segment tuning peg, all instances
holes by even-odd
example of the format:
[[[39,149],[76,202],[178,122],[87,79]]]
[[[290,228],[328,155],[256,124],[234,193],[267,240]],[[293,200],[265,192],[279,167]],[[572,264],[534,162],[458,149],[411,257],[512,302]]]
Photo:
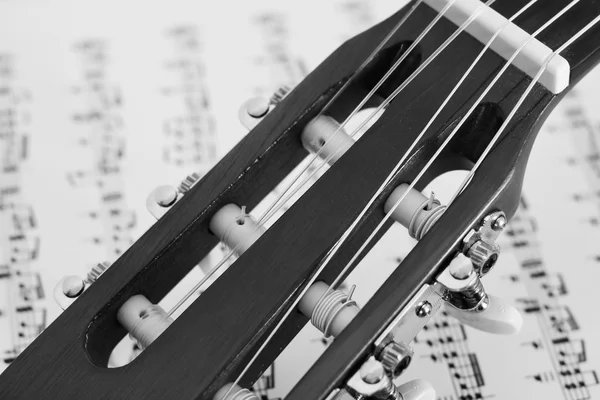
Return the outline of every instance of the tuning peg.
[[[353,375],[347,382],[347,387],[336,394],[333,399],[346,399],[348,394],[352,395],[352,398],[359,399],[367,398],[391,400],[435,400],[436,393],[431,384],[424,380],[414,380],[399,386],[396,386],[381,362],[377,361],[372,355],[363,363],[358,372]]]
[[[161,218],[168,210],[200,180],[201,176],[197,173],[192,173],[184,178],[177,188],[170,185],[162,185],[157,187],[151,192],[147,198],[146,203],[147,210],[157,219]]]
[[[249,248],[267,229],[263,226],[258,224],[256,220],[251,215],[246,212],[245,206],[240,207],[232,203],[224,206],[217,211],[211,220],[209,226],[211,231],[225,244],[231,249],[235,249],[235,253],[239,256]]]
[[[427,381],[422,379],[415,379],[417,380],[410,381],[402,385],[398,386],[398,391],[401,395],[402,400],[436,400],[436,394],[435,390],[431,384]]]
[[[497,334],[510,335],[518,334],[522,326],[523,320],[521,313],[506,300],[487,294],[487,305],[484,310],[477,312],[460,310],[450,305],[446,305],[445,309],[449,315],[455,318],[464,324],[485,332]]]
[[[421,192],[413,188],[409,188],[409,184],[403,183],[393,190],[384,205],[384,210],[387,214],[393,208],[391,218],[402,225],[407,229],[410,236],[418,240],[422,238],[437,221],[446,210],[446,206],[440,203],[432,192],[429,198],[425,197]],[[403,198],[401,202],[396,205],[401,198]]]
[[[254,97],[249,99],[242,104],[238,112],[238,117],[241,123],[246,129],[251,130],[289,93],[290,89],[285,86],[280,88],[274,93],[270,99],[263,97]]]
[[[375,399],[383,399],[390,400],[394,399],[399,400],[436,400],[436,393],[432,385],[428,382],[421,379],[417,379],[401,385],[394,389],[396,393],[390,393],[392,394],[385,393],[380,397],[368,397]],[[345,389],[341,389],[327,399],[330,400],[351,400],[364,399],[365,397],[358,394],[354,395]]]
[[[358,313],[360,309],[354,300],[351,299],[354,287],[347,294],[340,290],[329,290],[329,286],[323,282],[318,282],[314,283],[305,294],[298,304],[298,309],[306,316],[310,318],[313,325],[318,329],[327,337],[331,335],[335,337],[347,326]]]
[[[329,116],[321,115],[311,120],[306,126],[302,132],[301,139],[304,147],[312,153],[318,154],[322,159],[327,160],[328,164],[332,165],[347,152],[348,149],[354,144],[354,140],[345,131],[339,122]]]
[[[105,270],[109,267],[110,263],[106,262],[98,264],[91,268],[87,275],[86,280],[76,275],[72,275],[64,277],[58,282],[54,289],[53,295],[55,300],[60,307],[64,310],[74,302],[90,285],[94,283]]]
[[[81,277],[74,275],[62,277],[55,287],[53,293],[56,303],[64,310],[74,302],[77,298],[87,287],[86,282]]]
[[[117,319],[122,326],[129,332],[131,338],[136,341],[141,349],[145,349],[169,327],[173,320],[166,312],[163,308],[158,305],[152,304],[144,295],[136,295],[129,298],[119,309],[117,313]]]
[[[392,400],[436,400],[436,391],[431,384],[425,380],[419,379],[411,381],[396,387],[386,374],[380,364],[376,362],[370,363],[371,359],[364,364],[359,373],[360,378],[362,382],[358,385],[360,390],[370,393],[370,398]],[[236,384],[230,383],[225,385],[214,395],[213,400],[259,400],[258,396],[249,390],[243,388]],[[355,390],[351,390],[341,389],[332,398],[332,400],[343,400],[360,399],[364,398],[363,393]]]
[[[460,321],[476,329],[495,334],[515,334],[519,332],[523,322],[522,316],[517,309],[504,300],[486,293],[480,278],[473,268],[472,264],[466,256],[459,254],[439,276],[437,281],[446,287],[446,309],[447,313]]]

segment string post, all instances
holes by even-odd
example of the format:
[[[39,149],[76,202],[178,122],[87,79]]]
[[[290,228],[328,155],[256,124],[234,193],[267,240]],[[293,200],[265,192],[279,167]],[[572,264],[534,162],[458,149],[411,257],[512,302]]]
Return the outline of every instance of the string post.
[[[356,303],[351,297],[356,287],[357,286],[353,286],[348,293],[338,290],[331,290],[328,285],[323,282],[315,282],[302,298],[298,305],[299,310],[306,316],[310,318],[311,322],[317,329],[323,333],[325,338],[339,335],[342,331],[358,313],[360,309]]]
[[[117,319],[122,326],[128,331],[131,338],[142,350],[146,348],[156,340],[170,325],[174,320],[167,315],[166,311],[158,305],[152,304],[144,295],[135,295],[128,299],[120,308],[117,313]]]
[[[391,218],[406,227],[410,236],[420,241],[439,219],[445,211],[447,207],[443,205],[436,199],[433,190],[428,199],[420,192],[406,184],[401,184],[389,196],[384,206],[384,211],[391,214]]]
[[[254,393],[247,389],[241,387],[236,384],[232,383],[228,383],[218,390],[216,394],[214,395],[213,400],[260,400],[258,396]]]
[[[247,213],[246,206],[239,207],[235,204],[227,204],[217,211],[211,220],[209,225],[212,232],[238,256],[244,253],[267,229],[263,226],[258,224],[251,215]]]
[[[317,116],[307,124],[302,133],[301,140],[305,149],[323,159],[327,164],[332,165],[343,156],[348,149],[355,143],[352,137],[346,133],[341,124],[329,116]]]
[[[246,213],[246,206],[242,206],[241,209],[240,215],[238,217],[236,221],[238,225],[242,225],[245,223],[245,219],[248,215]]]

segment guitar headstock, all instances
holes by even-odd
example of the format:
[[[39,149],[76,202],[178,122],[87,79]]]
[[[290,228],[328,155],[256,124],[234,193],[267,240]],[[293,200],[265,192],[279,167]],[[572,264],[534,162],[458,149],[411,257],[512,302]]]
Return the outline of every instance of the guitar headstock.
[[[160,186],[148,197],[148,209],[159,221],[110,267],[100,266],[84,279],[72,277],[63,281],[56,294],[67,309],[0,377],[1,398],[77,398],[177,398],[182,399],[253,398],[240,388],[249,388],[309,320],[334,341],[289,394],[288,399],[365,398],[432,398],[435,394],[425,382],[414,382],[399,388],[391,382],[411,364],[410,341],[441,307],[464,323],[492,333],[514,333],[520,326],[520,315],[500,299],[485,292],[481,279],[493,268],[500,251],[495,241],[517,208],[528,155],[543,121],[566,91],[598,63],[600,4],[594,0],[561,0],[549,4],[534,0],[417,0],[369,30],[344,43],[294,89],[276,94],[272,99],[252,99],[241,107],[240,120],[251,132],[203,177],[192,175],[178,187]],[[348,293],[335,290],[387,230],[398,221],[419,242],[366,305],[361,310]],[[209,271],[220,276],[209,286],[195,285],[205,291],[174,319],[185,298],[171,311],[156,306],[221,241],[232,253]],[[440,174],[454,170],[471,171],[447,205],[419,192]],[[144,349],[134,361],[120,368],[106,368],[112,351],[128,332]],[[262,214],[251,215],[260,203],[283,181],[289,182]],[[363,109],[373,120],[352,131],[345,129],[348,120]],[[274,222],[276,211],[292,197],[296,201]],[[326,170],[318,180],[313,176]]]

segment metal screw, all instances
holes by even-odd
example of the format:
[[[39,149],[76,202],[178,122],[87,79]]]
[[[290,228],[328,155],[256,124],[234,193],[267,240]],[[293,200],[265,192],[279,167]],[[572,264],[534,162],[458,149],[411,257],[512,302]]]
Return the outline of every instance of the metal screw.
[[[416,305],[416,315],[420,318],[422,318],[430,316],[433,309],[432,304],[427,301],[423,301]]]
[[[459,256],[453,259],[450,264],[449,269],[450,274],[455,278],[459,280],[463,280],[468,278],[473,272],[473,267],[471,261],[463,255],[459,253]]]
[[[493,221],[491,225],[492,229],[497,232],[503,230],[506,226],[508,221],[507,220],[505,216],[501,215]]]
[[[383,379],[385,375],[385,371],[382,364],[373,358],[369,358],[360,368],[360,376],[363,381],[370,384],[374,384],[379,382]]]

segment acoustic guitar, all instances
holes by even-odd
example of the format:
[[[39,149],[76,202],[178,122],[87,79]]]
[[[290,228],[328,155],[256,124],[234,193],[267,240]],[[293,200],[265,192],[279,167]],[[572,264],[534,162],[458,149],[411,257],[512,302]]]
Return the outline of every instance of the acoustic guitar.
[[[251,131],[203,177],[192,175],[178,187],[160,186],[148,197],[148,208],[159,220],[110,267],[101,264],[84,277],[66,277],[54,293],[65,310],[0,376],[0,399],[215,399],[244,400],[259,399],[250,388],[308,321],[334,341],[287,395],[287,400],[362,399],[435,399],[435,390],[424,378],[397,386],[393,381],[409,367],[412,358],[411,341],[440,308],[467,325],[494,334],[515,334],[523,323],[518,311],[503,299],[487,293],[481,279],[492,270],[501,252],[495,241],[517,209],[525,169],[537,132],[558,101],[600,61],[600,0],[414,0],[386,20],[344,43],[292,90],[283,90],[270,99],[252,98],[240,109],[240,119]],[[402,224],[418,243],[362,309],[352,300],[352,292],[340,290],[340,284],[394,222]],[[159,307],[160,300],[222,241],[231,251],[171,311]],[[421,192],[436,176],[455,169],[469,172],[447,205]],[[128,333],[143,351],[132,362],[117,368],[107,368],[112,350]],[[289,182],[261,216],[252,214],[257,205],[283,181]],[[347,122],[360,111],[368,115],[357,129],[347,129]],[[295,196],[295,201],[275,222],[272,217]],[[202,287],[202,294],[189,300]]]

